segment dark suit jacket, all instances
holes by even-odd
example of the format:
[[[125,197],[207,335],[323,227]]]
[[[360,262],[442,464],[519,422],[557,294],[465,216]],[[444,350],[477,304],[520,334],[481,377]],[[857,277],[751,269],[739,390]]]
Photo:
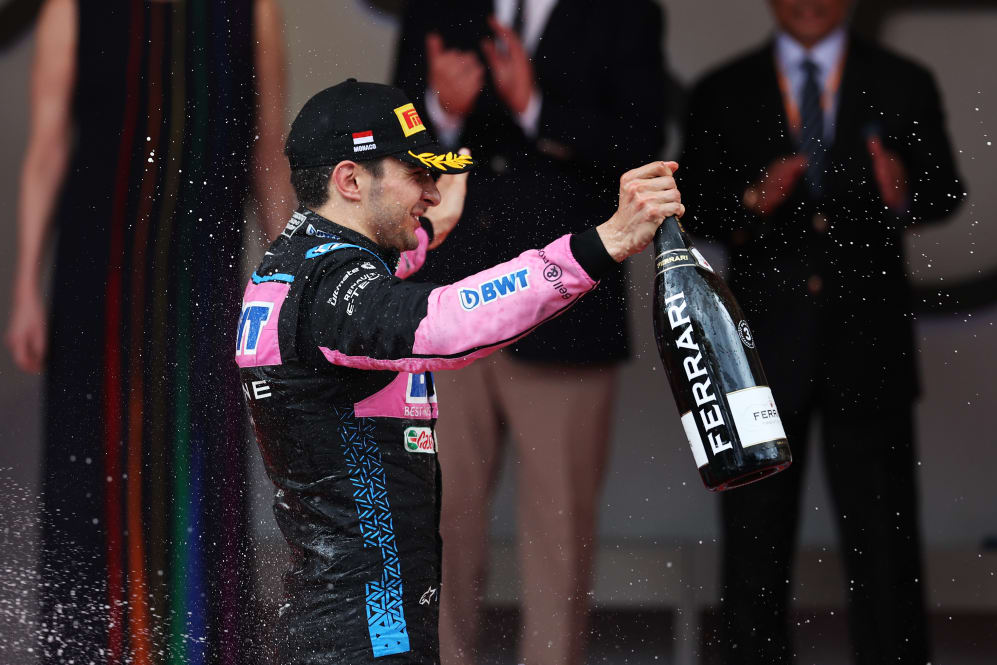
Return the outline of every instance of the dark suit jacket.
[[[759,342],[765,369],[781,408],[786,412],[819,401],[828,409],[854,413],[910,403],[918,391],[912,312],[902,237],[909,225],[941,219],[958,205],[964,194],[956,172],[936,86],[927,69],[879,47],[850,38],[840,90],[835,136],[830,148],[823,201],[810,200],[802,183],[779,209],[765,220],[752,215],[742,204],[743,193],[775,158],[797,152],[786,119],[778,83],[772,42],[704,77],[691,94],[685,146],[678,177],[688,211],[684,221],[690,231],[725,243],[730,253],[729,283],[748,315]],[[887,148],[898,152],[909,174],[911,198],[909,211],[898,215],[884,209],[865,142],[869,133],[878,133]],[[807,288],[813,276],[819,277],[819,293]]]
[[[533,59],[536,80],[543,97],[538,138],[527,138],[493,88],[490,79],[465,122],[460,143],[471,148],[480,167],[471,175],[465,214],[444,245],[430,255],[418,278],[439,282],[450,282],[544,244],[565,233],[581,231],[606,220],[616,208],[619,178],[624,171],[657,158],[664,145],[665,84],[661,10],[649,0],[562,0],[552,11]],[[620,271],[607,278],[567,314],[546,324],[512,348],[518,356],[532,360],[571,363],[605,363],[628,357],[624,272]],[[478,50],[482,38],[492,35],[485,19],[492,10],[491,2],[445,1],[408,3],[398,48],[395,82],[412,98],[426,123],[431,124],[423,104],[427,83],[425,36],[430,30],[441,33],[448,47]]]

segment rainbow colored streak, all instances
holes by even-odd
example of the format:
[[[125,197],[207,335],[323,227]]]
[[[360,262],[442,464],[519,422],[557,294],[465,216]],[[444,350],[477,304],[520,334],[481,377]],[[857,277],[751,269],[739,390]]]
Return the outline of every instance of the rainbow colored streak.
[[[216,358],[218,344],[194,310],[194,293],[204,293],[225,274],[205,261],[195,240],[200,217],[218,203],[201,204],[209,193],[203,185],[229,164],[235,142],[227,135],[231,108],[239,108],[238,81],[232,81],[232,20],[253,4],[200,0],[162,4],[131,0],[127,5],[129,31],[122,130],[118,148],[110,222],[102,403],[106,482],[105,511],[108,588],[107,663],[191,665],[244,663],[248,653],[241,635],[245,607],[240,569],[245,567],[241,455],[225,448],[242,440],[242,416],[239,400],[219,399],[232,421],[220,425],[202,408],[206,395],[218,387],[203,376]]]
[[[109,662],[118,663],[124,658],[124,640],[125,578],[122,551],[122,518],[120,510],[122,500],[121,475],[122,416],[121,409],[121,372],[122,368],[121,349],[124,242],[132,151],[137,121],[143,35],[145,31],[141,2],[133,0],[131,6],[130,36],[125,81],[126,96],[124,120],[114,186],[105,321],[104,433],[105,445],[105,468],[107,476],[106,509],[109,624],[108,629]]]

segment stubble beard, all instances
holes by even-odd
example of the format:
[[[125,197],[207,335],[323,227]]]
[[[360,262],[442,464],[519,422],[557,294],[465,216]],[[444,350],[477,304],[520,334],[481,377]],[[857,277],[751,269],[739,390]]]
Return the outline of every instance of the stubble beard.
[[[370,223],[379,246],[401,252],[416,249],[418,245],[418,239],[413,232],[408,229],[410,211],[397,205],[386,205],[380,185],[375,184],[370,194],[369,202],[370,206]]]

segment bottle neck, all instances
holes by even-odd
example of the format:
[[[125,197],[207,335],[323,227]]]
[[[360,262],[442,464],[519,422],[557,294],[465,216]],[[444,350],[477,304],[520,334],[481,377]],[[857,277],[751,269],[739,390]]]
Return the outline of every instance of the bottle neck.
[[[661,225],[656,232],[653,240],[655,255],[657,256],[666,251],[687,248],[688,244],[677,218],[673,216],[668,216]]]

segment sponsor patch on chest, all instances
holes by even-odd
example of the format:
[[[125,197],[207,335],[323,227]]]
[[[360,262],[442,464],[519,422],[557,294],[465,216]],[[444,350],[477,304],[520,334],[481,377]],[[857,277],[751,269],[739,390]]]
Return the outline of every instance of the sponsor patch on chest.
[[[358,417],[382,417],[424,420],[431,420],[438,417],[437,398],[431,372],[415,373],[400,372],[387,386],[376,393],[354,404],[354,414]]]
[[[437,453],[435,437],[432,427],[409,427],[405,429],[403,440],[405,450],[410,453],[420,453],[433,454]]]

